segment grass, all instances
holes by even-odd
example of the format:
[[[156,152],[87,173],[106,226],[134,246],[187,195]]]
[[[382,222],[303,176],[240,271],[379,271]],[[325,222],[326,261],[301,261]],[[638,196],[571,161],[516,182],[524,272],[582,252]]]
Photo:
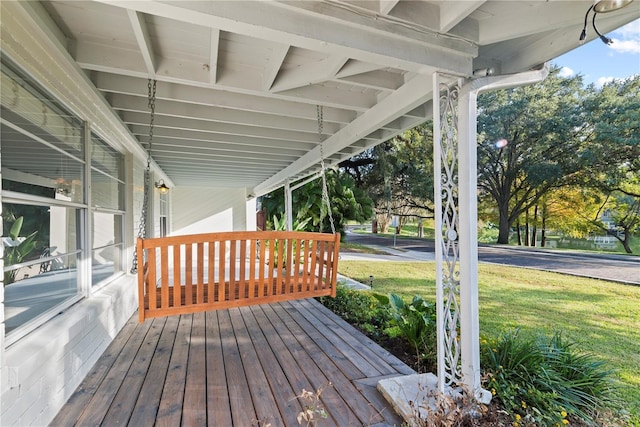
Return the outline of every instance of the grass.
[[[584,350],[592,352],[607,361],[618,374],[620,385],[620,397],[625,403],[625,407],[640,420],[640,326],[640,287],[628,286],[605,281],[497,265],[479,264],[479,275],[480,330],[482,335],[496,336],[506,329],[519,328],[525,333],[537,330],[549,335],[561,330],[564,338],[577,342]],[[435,301],[435,262],[386,262],[340,261],[339,273],[368,284],[370,275],[374,276],[373,291],[387,294],[393,292],[408,298],[420,293],[427,301]]]

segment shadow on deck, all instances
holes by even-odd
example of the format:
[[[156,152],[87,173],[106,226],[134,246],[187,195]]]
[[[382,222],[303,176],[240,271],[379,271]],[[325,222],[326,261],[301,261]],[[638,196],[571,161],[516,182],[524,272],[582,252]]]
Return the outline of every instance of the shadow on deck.
[[[329,416],[318,424],[342,426],[400,425],[401,421],[375,388],[378,379],[415,372],[313,299],[307,299],[147,320],[141,324],[137,323],[137,314],[131,318],[52,422],[56,426],[86,425],[177,426],[298,426],[297,417],[304,403],[295,397],[304,389],[314,391],[331,383],[320,396]]]

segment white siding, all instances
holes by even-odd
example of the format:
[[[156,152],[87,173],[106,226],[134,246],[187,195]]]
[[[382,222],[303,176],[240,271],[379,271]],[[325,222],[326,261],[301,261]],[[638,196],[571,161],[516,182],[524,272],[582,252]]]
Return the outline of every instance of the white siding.
[[[242,188],[231,188],[177,187],[171,190],[171,207],[172,235],[178,235],[213,232],[248,230],[247,216],[251,214],[247,212],[246,191]],[[254,218],[252,230],[255,230],[255,220]]]
[[[78,303],[21,340],[5,351],[3,367],[2,388],[2,426],[45,425],[49,423],[115,336],[134,312],[137,306],[136,288],[133,276],[124,276],[102,289],[89,298]]]
[[[47,425],[56,414],[115,336],[137,308],[137,289],[134,276],[124,275],[67,309],[32,332],[5,349],[4,330],[4,287],[0,286],[0,425]],[[48,31],[47,26],[34,22],[47,14],[32,16],[22,7],[41,7],[35,3],[31,5],[15,2],[0,2],[2,13],[2,53],[14,61],[66,106],[89,124],[103,138],[126,154],[126,244],[129,254],[126,261],[127,272],[131,265],[131,256],[142,202],[143,154],[134,139],[68,54]]]

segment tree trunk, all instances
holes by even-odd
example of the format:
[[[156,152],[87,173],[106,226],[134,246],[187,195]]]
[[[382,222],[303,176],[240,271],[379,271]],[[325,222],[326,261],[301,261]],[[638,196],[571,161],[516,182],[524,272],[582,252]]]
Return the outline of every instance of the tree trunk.
[[[518,219],[517,223],[516,221],[517,236],[517,240],[518,246],[522,246],[522,239],[521,230],[521,226]]]
[[[528,246],[529,244],[529,225],[528,210],[525,215],[524,235],[523,244],[524,246]]]
[[[541,228],[542,226],[541,233],[541,247],[546,247],[546,220],[545,209],[543,209],[543,214],[541,220]]]
[[[497,242],[499,244],[509,244],[509,232],[510,226],[508,218],[508,212],[503,213],[501,208],[500,212],[499,225],[499,232]]]
[[[537,220],[538,210],[538,206],[537,203],[534,209],[534,212],[532,224],[531,246],[534,247],[536,246],[537,230]]]
[[[625,230],[625,238],[620,240],[627,254],[632,254],[632,251],[629,244],[630,244],[630,233]]]

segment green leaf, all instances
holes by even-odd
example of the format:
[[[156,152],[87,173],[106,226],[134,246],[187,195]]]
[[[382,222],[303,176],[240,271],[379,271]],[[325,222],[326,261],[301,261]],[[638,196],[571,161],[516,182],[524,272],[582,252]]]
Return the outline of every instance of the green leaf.
[[[24,218],[21,215],[20,217],[16,219],[9,232],[9,236],[12,240],[16,241],[18,239],[23,223]]]

